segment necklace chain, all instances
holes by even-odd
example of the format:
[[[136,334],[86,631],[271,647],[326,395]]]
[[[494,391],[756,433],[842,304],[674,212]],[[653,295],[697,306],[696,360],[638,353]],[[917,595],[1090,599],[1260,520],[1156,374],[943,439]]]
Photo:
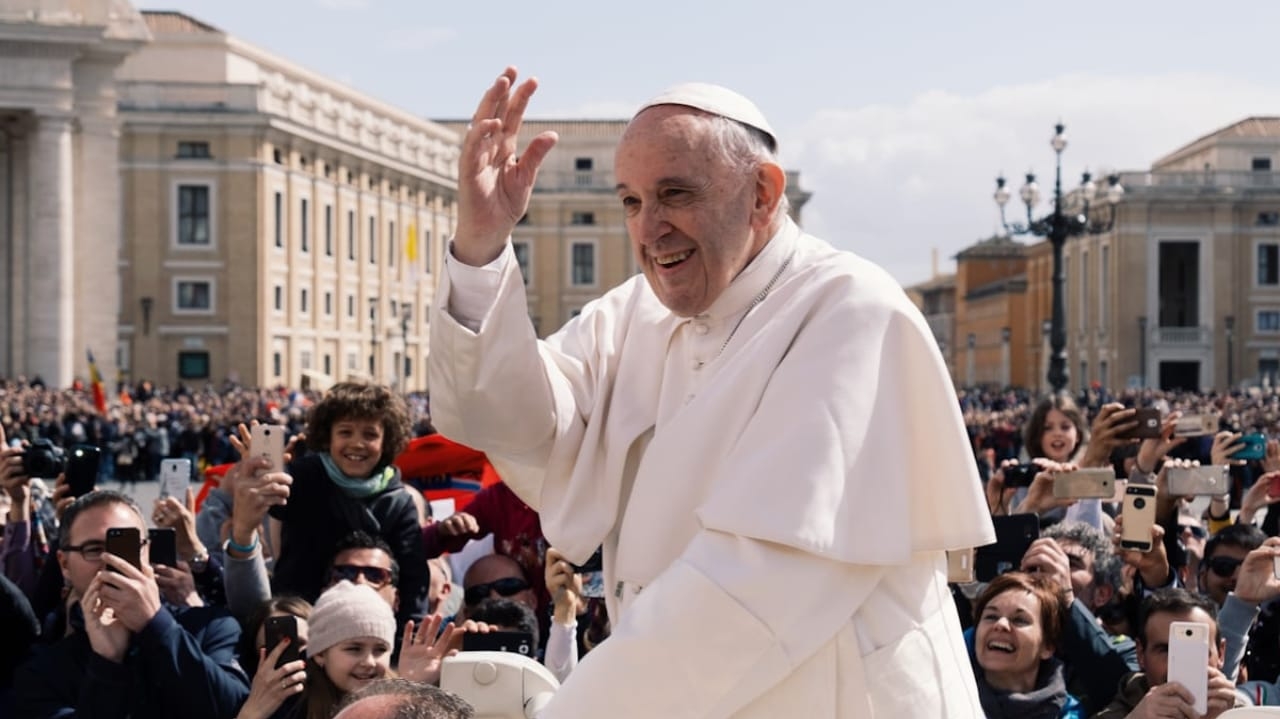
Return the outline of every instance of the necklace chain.
[[[766,285],[755,295],[742,315],[735,324],[729,334],[725,339],[716,355],[716,359],[721,355],[751,311],[764,300],[790,264],[793,254],[784,261]]]

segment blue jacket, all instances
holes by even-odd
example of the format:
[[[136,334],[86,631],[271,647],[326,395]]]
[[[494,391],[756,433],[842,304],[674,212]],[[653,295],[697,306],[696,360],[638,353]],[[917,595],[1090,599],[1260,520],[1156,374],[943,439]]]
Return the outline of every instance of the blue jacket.
[[[124,662],[115,664],[94,653],[83,627],[83,618],[77,605],[71,612],[72,634],[39,650],[35,657],[16,671],[13,695],[16,716],[32,719],[172,719],[226,719],[235,715],[249,695],[249,682],[236,660],[235,649],[241,632],[238,624],[225,609],[208,607],[175,609],[164,608],[133,638]]]

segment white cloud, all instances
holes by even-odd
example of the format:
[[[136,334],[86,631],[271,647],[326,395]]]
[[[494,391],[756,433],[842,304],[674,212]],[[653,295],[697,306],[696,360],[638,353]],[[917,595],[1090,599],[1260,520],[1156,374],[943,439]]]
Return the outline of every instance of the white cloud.
[[[928,278],[931,248],[938,247],[945,259],[998,229],[998,212],[991,198],[996,174],[1003,171],[1016,191],[1027,168],[1033,168],[1047,197],[1052,191],[1054,154],[1047,143],[1059,118],[1066,123],[1069,145],[1064,154],[1064,189],[1076,187],[1083,168],[1140,170],[1177,148],[1248,115],[1280,114],[1280,92],[1220,75],[1179,74],[1158,76],[1064,76],[1042,82],[993,88],[971,97],[938,91],[924,92],[902,106],[878,105],[825,110],[815,113],[800,128],[782,132],[786,166],[801,170],[801,185],[815,193],[803,214],[807,229],[839,246],[851,249],[885,266],[900,281],[907,285]]]

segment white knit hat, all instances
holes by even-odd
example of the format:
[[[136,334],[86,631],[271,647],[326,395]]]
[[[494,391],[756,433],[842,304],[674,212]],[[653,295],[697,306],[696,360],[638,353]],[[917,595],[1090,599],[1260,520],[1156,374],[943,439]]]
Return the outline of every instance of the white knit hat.
[[[396,621],[390,605],[373,589],[366,585],[359,585],[343,580],[323,592],[316,603],[308,621],[309,633],[306,649],[308,656],[315,656],[340,642],[363,637],[372,637],[384,640],[388,645],[395,646]]]
[[[742,95],[721,86],[705,83],[682,83],[667,89],[645,103],[637,110],[636,115],[651,107],[659,105],[679,105],[691,107],[715,115],[731,119],[760,131],[766,135],[772,144],[771,150],[776,151],[778,144],[776,135],[763,114],[755,104]]]

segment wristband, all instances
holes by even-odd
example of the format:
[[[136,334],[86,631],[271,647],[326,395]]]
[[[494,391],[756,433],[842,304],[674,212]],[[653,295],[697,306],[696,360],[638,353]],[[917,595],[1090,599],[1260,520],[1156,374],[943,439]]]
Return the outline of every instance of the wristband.
[[[254,531],[253,540],[248,546],[244,546],[237,543],[230,536],[226,541],[225,548],[236,551],[238,553],[248,555],[252,554],[259,546],[258,532]]]

